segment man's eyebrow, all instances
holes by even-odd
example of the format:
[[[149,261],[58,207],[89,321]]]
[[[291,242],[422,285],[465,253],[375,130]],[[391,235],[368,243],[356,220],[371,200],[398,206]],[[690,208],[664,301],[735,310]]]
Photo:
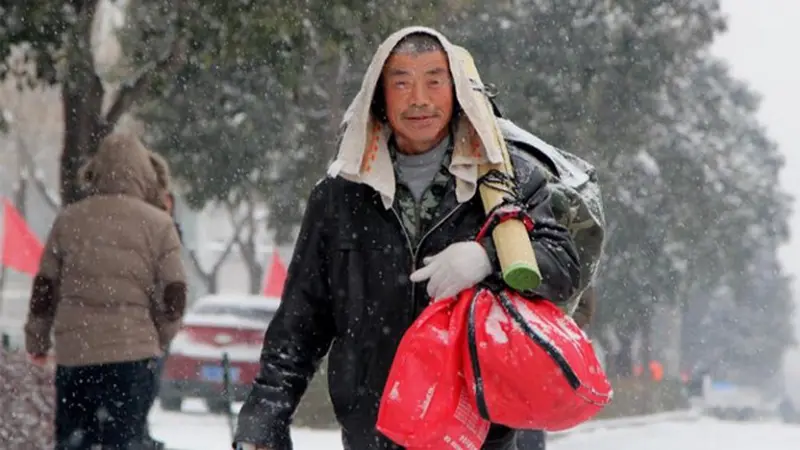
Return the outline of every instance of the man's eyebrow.
[[[386,69],[386,76],[393,76],[410,75],[411,73],[408,69],[390,67]],[[438,75],[450,72],[446,68],[440,67],[435,67],[425,71],[425,74],[430,75]]]
[[[388,69],[387,67],[387,75],[389,76],[410,75],[410,73],[408,70],[400,68],[389,67]]]
[[[437,67],[435,68],[429,69],[426,73],[426,74],[431,75],[437,75],[450,72],[445,68],[441,67]]]

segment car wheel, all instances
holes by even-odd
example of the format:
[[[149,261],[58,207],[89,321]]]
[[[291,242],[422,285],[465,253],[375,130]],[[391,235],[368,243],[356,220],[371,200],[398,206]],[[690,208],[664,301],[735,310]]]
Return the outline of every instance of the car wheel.
[[[225,399],[215,398],[210,399],[206,399],[206,405],[209,411],[214,414],[225,414],[230,412],[230,405]]]
[[[182,404],[182,397],[162,397],[158,398],[162,409],[166,411],[180,411]]]

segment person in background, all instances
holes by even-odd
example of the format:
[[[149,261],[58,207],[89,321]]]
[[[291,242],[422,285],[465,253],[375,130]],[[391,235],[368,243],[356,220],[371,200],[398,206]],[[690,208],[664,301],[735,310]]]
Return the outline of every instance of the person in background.
[[[25,331],[25,347],[32,363],[43,365],[54,343],[56,368],[55,450],[88,449],[99,444],[105,450],[148,449],[145,434],[149,395],[153,391],[157,359],[173,338],[186,307],[186,277],[180,254],[180,242],[171,218],[163,209],[153,206],[159,201],[160,189],[147,150],[135,135],[115,132],[103,139],[97,152],[81,170],[81,177],[88,189],[89,196],[62,209],[57,216],[49,233],[33,285]]]
[[[176,230],[182,241],[182,230],[175,216],[175,197],[171,187],[171,173],[168,162],[160,154],[150,151],[150,160],[157,174],[158,184],[161,191],[160,198],[160,204],[158,206],[163,208],[172,218],[175,223]]]
[[[160,201],[155,203],[155,206],[162,208],[168,213],[174,222],[176,231],[182,242],[182,231],[179,224],[175,219],[175,200],[174,195],[171,190],[171,173],[168,162],[158,153],[151,151],[149,155],[151,163],[156,174],[159,191],[158,197]],[[169,348],[163,348],[164,354],[158,358],[154,376],[154,388],[148,402],[149,403],[148,412],[152,410],[158,397],[160,382],[163,371],[165,361],[169,353]],[[150,431],[149,422],[147,422],[145,434],[148,445],[147,449],[158,450],[162,450],[167,447],[163,442],[159,441],[152,436]],[[155,301],[152,305],[159,305]],[[156,312],[153,316],[160,316]]]

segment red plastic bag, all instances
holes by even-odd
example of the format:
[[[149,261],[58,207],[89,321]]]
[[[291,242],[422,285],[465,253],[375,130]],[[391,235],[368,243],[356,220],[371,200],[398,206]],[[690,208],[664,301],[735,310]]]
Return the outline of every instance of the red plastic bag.
[[[469,302],[453,298],[438,301],[427,307],[405,334],[398,347],[381,400],[376,428],[394,442],[410,450],[465,449],[481,448],[491,424],[479,416],[476,406],[468,392],[462,371],[463,345],[465,338],[467,309]]]
[[[427,307],[401,340],[382,396],[376,428],[394,442],[411,450],[475,449],[481,447],[488,433],[490,422],[518,429],[564,430],[588,420],[610,402],[612,390],[588,338],[572,319],[547,300],[531,301],[511,291],[495,294],[487,289],[464,290],[455,298],[440,300]]]
[[[516,429],[535,429],[555,431],[571,428],[593,417],[612,399],[612,388],[599,362],[589,339],[573,320],[549,301],[525,299],[513,291],[505,291],[495,294],[485,289],[473,290],[467,318],[468,330],[464,345],[464,370],[470,393],[482,416],[496,423]]]

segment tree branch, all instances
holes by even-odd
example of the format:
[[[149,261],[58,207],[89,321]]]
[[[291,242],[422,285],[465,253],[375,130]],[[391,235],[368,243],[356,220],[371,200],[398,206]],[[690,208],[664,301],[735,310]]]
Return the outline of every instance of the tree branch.
[[[235,226],[233,232],[233,238],[229,239],[220,257],[212,269],[212,273],[216,273],[220,268],[222,264],[231,252],[233,248],[237,243],[238,237],[247,222],[244,220],[240,220]]]
[[[237,222],[235,218],[236,210],[243,200],[242,198],[237,198],[230,201],[225,201],[224,203],[231,223],[235,228],[233,235],[232,240],[240,249],[244,253],[246,249],[242,239],[241,233],[249,222],[249,218],[247,214]],[[236,228],[237,223],[242,227]]]
[[[243,259],[248,269],[250,280],[250,292],[256,294],[260,291],[264,268],[258,259],[258,250],[256,247],[257,221],[256,214],[256,202],[254,196],[257,191],[251,188],[245,186],[242,192],[242,197],[237,205],[244,206],[246,211],[242,220],[247,223],[247,234],[243,237],[241,232],[235,235],[235,239],[240,250]],[[228,205],[231,216],[233,218],[233,205]]]
[[[106,127],[113,128],[119,120],[131,107],[149,88],[158,74],[169,74],[175,72],[185,63],[186,49],[185,40],[181,37],[177,37],[170,49],[162,58],[145,66],[134,79],[124,82],[118,91],[105,117]]]
[[[209,285],[214,274],[211,272],[206,272],[203,268],[195,251],[193,250],[189,250],[188,254],[193,266],[203,279],[203,280],[207,287]]]
[[[230,254],[233,248],[237,243],[237,238],[246,224],[246,220],[240,220],[233,223],[234,225],[233,237],[227,241],[223,250],[219,257],[208,271],[204,270],[195,251],[191,250],[188,252],[194,267],[198,271],[208,284],[210,279],[216,275],[224,262]]]
[[[252,198],[248,198],[245,206],[247,211],[244,219],[247,223],[248,228],[248,232],[245,238],[238,236],[237,239],[240,250],[248,265],[252,267],[259,262],[257,260],[255,238],[256,232],[255,207],[255,203]]]
[[[39,176],[36,163],[34,157],[29,150],[27,144],[18,133],[16,139],[17,150],[21,160],[20,165],[28,169],[32,176],[33,183],[37,190],[42,196],[47,204],[55,211],[60,207],[60,200],[57,194],[53,193],[47,186],[44,180]]]
[[[54,211],[59,209],[61,203],[57,194],[56,194],[49,189],[43,179],[34,172],[33,181],[34,186],[44,199],[47,205]]]
[[[171,74],[177,71],[186,63],[187,51],[187,39],[182,33],[183,29],[180,23],[180,18],[183,13],[184,0],[177,0],[176,7],[178,20],[176,36],[169,48],[161,57],[143,67],[135,77],[122,83],[105,117],[105,126],[112,129],[119,120],[131,107],[150,87],[159,74]]]

